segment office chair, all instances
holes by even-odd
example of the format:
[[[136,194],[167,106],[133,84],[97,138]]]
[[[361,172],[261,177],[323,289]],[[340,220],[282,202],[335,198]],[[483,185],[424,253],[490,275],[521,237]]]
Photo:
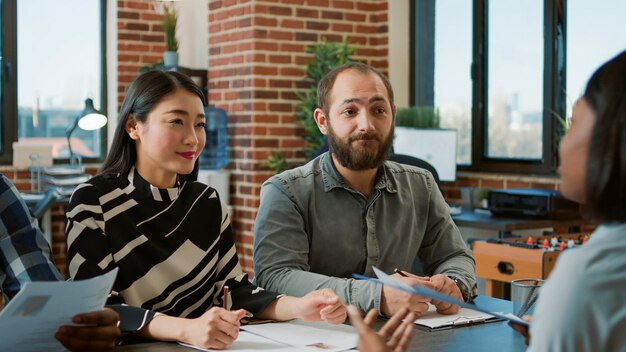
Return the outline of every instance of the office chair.
[[[389,156],[388,160],[408,165],[410,165],[425,169],[429,171],[432,174],[435,181],[438,186],[440,185],[440,181],[439,176],[436,170],[433,165],[426,161],[422,159],[415,157],[403,154],[397,154],[393,153]]]

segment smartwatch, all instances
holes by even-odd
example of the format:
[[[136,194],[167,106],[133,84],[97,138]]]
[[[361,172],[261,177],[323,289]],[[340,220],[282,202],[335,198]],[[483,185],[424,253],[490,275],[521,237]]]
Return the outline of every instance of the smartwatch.
[[[461,293],[464,301],[466,302],[470,302],[472,297],[471,296],[469,289],[467,286],[458,276],[454,275],[445,275],[455,282]]]

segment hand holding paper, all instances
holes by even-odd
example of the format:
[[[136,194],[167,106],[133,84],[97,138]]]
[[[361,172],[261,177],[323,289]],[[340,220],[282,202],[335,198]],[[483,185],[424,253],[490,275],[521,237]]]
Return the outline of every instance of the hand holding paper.
[[[523,326],[528,326],[529,323],[511,314],[504,314],[497,312],[493,312],[482,308],[474,304],[470,304],[453,298],[428,288],[421,286],[411,286],[391,276],[386,274],[381,270],[375,267],[372,268],[379,279],[376,279],[357,274],[353,274],[353,277],[366,280],[377,282],[384,285],[387,285],[396,289],[414,294],[423,296],[440,301],[446,302],[464,308],[475,310],[481,312],[490,314],[499,318],[504,319]]]
[[[103,275],[82,281],[27,282],[19,292],[0,313],[0,331],[10,331],[10,334],[4,334],[0,340],[0,351],[10,347],[11,351],[22,351],[43,350],[48,351],[63,350],[62,345],[54,338],[55,334],[61,325],[71,324],[73,316],[82,313],[99,311],[103,308],[116,276],[117,268]]]

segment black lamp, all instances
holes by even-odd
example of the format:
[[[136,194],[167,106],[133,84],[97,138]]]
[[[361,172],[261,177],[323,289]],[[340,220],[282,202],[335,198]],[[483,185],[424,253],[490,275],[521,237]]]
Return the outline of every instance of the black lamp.
[[[71,126],[67,128],[66,133],[68,145],[69,153],[69,158],[72,159],[73,155],[70,139],[72,133],[73,133],[77,126],[84,130],[96,130],[101,128],[106,125],[107,121],[107,117],[101,112],[95,109],[93,105],[93,100],[88,97],[85,101],[85,106],[83,110],[78,114],[74,122]]]

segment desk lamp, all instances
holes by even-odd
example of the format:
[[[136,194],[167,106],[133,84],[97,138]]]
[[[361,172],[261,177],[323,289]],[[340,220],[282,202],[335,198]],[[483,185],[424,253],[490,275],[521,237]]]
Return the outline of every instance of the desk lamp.
[[[96,130],[101,128],[106,125],[107,121],[107,117],[102,113],[94,108],[92,99],[88,98],[85,101],[85,106],[83,110],[79,113],[74,122],[71,126],[67,128],[66,133],[68,145],[69,153],[69,157],[71,161],[74,155],[72,150],[70,138],[77,126],[84,130]]]

